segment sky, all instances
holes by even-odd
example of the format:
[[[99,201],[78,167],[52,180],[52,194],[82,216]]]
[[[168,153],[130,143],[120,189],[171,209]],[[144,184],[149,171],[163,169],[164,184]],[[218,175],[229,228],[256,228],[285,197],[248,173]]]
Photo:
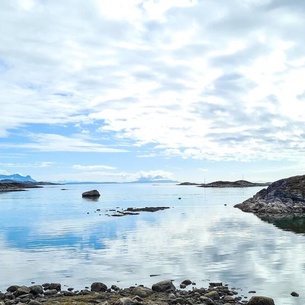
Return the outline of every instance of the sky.
[[[305,12],[305,1],[262,0],[36,0],[0,0],[0,174],[14,174],[31,175],[35,180],[52,181],[83,181],[126,182],[144,178],[162,177],[166,179],[203,183],[218,180],[235,180],[244,179],[255,182],[269,182],[291,176],[304,174],[305,156],[305,46],[304,42]]]

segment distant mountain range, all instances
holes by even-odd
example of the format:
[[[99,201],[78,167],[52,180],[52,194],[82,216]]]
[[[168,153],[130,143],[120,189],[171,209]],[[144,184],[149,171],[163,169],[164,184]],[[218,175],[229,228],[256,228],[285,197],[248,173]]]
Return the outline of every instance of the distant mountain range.
[[[128,183],[126,184],[135,183],[178,183],[178,181],[171,180],[169,179],[165,179],[164,177],[160,176],[156,176],[152,177],[142,177],[137,180],[129,182],[105,182],[87,181],[60,181],[60,183],[65,184],[121,184]]]
[[[129,183],[177,183],[178,181],[171,180],[169,179],[165,179],[164,177],[160,176],[156,176],[152,177],[142,177],[135,181]]]
[[[14,174],[10,175],[0,175],[0,181],[4,181],[23,182],[27,182],[31,183],[44,184],[44,183],[45,182],[38,182],[31,177],[30,175],[24,176],[23,176],[19,174]],[[126,183],[177,183],[178,181],[171,180],[157,175],[158,176],[148,177],[142,177],[135,181],[129,182]],[[86,181],[61,181],[58,183],[63,184],[117,184],[120,182],[106,182]],[[50,183],[45,183],[46,184],[52,184]]]
[[[36,183],[37,181],[33,179],[30,175],[24,176],[22,176],[18,174],[14,174],[10,175],[0,175],[0,181],[4,180],[8,180],[18,182],[29,182]]]

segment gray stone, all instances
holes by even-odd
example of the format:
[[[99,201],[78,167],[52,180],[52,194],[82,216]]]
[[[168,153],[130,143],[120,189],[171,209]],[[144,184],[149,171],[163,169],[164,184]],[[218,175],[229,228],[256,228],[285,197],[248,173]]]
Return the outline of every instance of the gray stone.
[[[34,296],[35,295],[43,294],[43,287],[40,285],[34,285],[29,287],[30,289],[30,294],[31,292]]]
[[[132,291],[132,294],[136,295],[142,298],[145,298],[149,296],[153,293],[152,289],[146,287],[138,286],[139,287],[135,287]]]
[[[47,296],[55,295],[59,292],[58,291],[57,289],[47,289],[47,291],[46,289],[44,293],[46,297]]]
[[[158,292],[172,292],[176,290],[176,289],[171,280],[163,280],[165,281],[161,281],[152,285],[152,290]]]
[[[137,302],[128,297],[122,297],[124,298],[119,298],[121,299],[117,300],[115,304],[118,305],[133,305],[137,303]]]
[[[203,296],[210,298],[211,299],[219,299],[219,293],[216,291],[211,291],[207,293]]]
[[[213,305],[215,304],[214,301],[209,298],[205,296],[200,296],[200,301],[207,305]]]
[[[227,295],[228,296],[224,296],[223,300],[226,302],[231,302],[235,301],[235,298],[231,296]]]
[[[247,305],[275,305],[274,300],[272,298],[261,296],[254,296],[248,301]]]
[[[26,286],[22,286],[18,288],[14,293],[16,297],[23,296],[21,295],[29,294],[31,290],[29,287]]]
[[[76,294],[74,292],[70,291],[66,290],[68,291],[62,291],[61,294],[65,296],[75,296]]]
[[[291,296],[295,297],[299,297],[299,294],[297,292],[293,291],[292,293],[291,291]]]
[[[107,286],[103,283],[99,282],[95,282],[91,284],[91,291],[98,292],[103,292],[107,291]]]

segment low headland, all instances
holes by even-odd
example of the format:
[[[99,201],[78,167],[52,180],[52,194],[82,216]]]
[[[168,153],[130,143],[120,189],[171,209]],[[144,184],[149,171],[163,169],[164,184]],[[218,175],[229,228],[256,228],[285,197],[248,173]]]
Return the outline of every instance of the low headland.
[[[197,183],[185,182],[178,184],[181,185],[194,185],[199,187],[212,188],[235,188],[252,187],[269,186],[270,184],[269,182],[265,183],[255,183],[244,180],[230,181],[225,181],[219,180],[221,181],[216,181],[209,183]]]
[[[23,191],[25,191],[28,189],[37,188],[41,188],[45,185],[56,185],[58,184],[47,182],[20,182],[9,180],[1,180],[0,183],[0,193],[3,192]]]
[[[62,291],[62,287],[60,283],[46,283],[41,285],[23,286],[13,285],[7,288],[5,292],[0,292],[0,305],[26,304],[31,305],[81,305],[90,304],[113,305],[189,305],[197,304],[208,305],[236,305],[240,304],[257,305],[275,305],[273,298],[261,296],[253,296],[248,300],[247,296],[239,294],[237,289],[233,288],[232,289],[220,282],[210,282],[208,288],[198,288],[194,287],[195,283],[187,279],[181,283],[179,289],[176,288],[172,280],[164,280],[153,284],[151,288],[140,285],[122,289],[115,285],[109,287],[105,284],[101,282],[93,282],[90,287],[76,291],[72,287]],[[250,292],[248,293],[255,293],[255,291]]]
[[[253,197],[248,199],[241,203],[235,205],[235,207],[240,209],[245,212],[253,213],[259,215],[278,215],[301,214],[305,214],[305,175],[301,175],[299,176],[295,176],[279,180],[274,182],[267,187],[263,189],[256,193]]]

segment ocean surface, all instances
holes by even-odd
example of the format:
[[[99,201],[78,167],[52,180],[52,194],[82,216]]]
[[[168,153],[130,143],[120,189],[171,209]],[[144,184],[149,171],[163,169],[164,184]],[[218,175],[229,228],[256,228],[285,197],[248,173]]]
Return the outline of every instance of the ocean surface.
[[[64,288],[82,289],[95,281],[100,281],[110,286],[114,284],[122,288],[142,284],[148,286],[163,279],[172,279],[177,288],[184,279],[189,279],[196,283],[196,287],[207,287],[210,281],[220,281],[238,289],[239,295],[250,297],[249,291],[254,290],[257,294],[273,297],[277,304],[304,304],[305,300],[305,225],[305,220],[274,219],[262,220],[254,215],[242,212],[232,206],[252,196],[261,188],[241,188],[211,189],[192,186],[180,186],[172,184],[99,184],[97,185],[68,185],[52,186],[20,192],[0,193],[0,290],[3,291],[12,284],[27,285],[49,282],[60,282]],[[171,209],[154,212],[142,212],[138,215],[113,217],[114,210],[120,210],[130,207],[150,207],[167,206]],[[81,193],[96,188],[102,196],[96,201],[82,198]],[[289,295],[293,291],[299,292],[300,297],[296,298]]]

